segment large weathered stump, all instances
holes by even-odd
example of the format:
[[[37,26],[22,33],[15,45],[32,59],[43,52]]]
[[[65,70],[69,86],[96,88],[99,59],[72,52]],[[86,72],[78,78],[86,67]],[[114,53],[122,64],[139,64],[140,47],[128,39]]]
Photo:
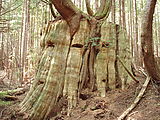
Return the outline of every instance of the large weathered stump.
[[[42,56],[37,69],[37,73],[35,77],[35,80],[27,96],[21,104],[21,112],[27,111],[29,114],[31,119],[35,120],[38,118],[39,120],[47,118],[47,116],[50,112],[54,106],[57,101],[59,96],[62,95],[63,85],[64,81],[65,69],[66,71],[67,57],[69,52],[70,36],[68,27],[65,21],[58,21],[48,25],[41,42],[41,45],[43,49]]]
[[[72,38],[70,36],[69,28],[66,22],[62,20],[58,21],[50,22],[47,26],[43,34],[41,42],[42,52],[35,77],[35,80],[23,102],[20,104],[21,112],[26,112],[31,120],[43,120],[47,118],[51,113],[52,109],[56,109],[56,105],[63,96],[67,96],[68,104],[69,111],[76,106],[80,92],[85,88],[92,89],[96,87],[98,91],[100,96],[105,97],[107,88],[114,89],[117,85],[122,83],[121,79],[125,76],[120,72],[123,71],[117,60],[117,55],[129,56],[128,53],[123,52],[124,49],[126,49],[124,45],[120,46],[121,42],[123,41],[127,42],[127,39],[122,38],[119,36],[123,33],[117,32],[116,25],[106,22],[102,25],[96,22],[92,26],[91,21],[83,20],[80,22],[80,26],[78,30]],[[94,41],[99,46],[91,46],[95,44],[92,44],[89,43]],[[123,57],[123,60],[128,61],[128,57]],[[93,32],[95,27],[98,31]],[[86,48],[86,44],[90,47],[91,48]],[[118,40],[119,44],[116,44]],[[86,41],[91,40],[93,41]]]

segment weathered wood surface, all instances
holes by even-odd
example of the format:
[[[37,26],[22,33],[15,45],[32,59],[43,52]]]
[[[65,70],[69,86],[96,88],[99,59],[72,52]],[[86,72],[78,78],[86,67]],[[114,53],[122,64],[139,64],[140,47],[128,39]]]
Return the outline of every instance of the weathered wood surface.
[[[21,104],[21,112],[28,111],[32,111],[31,114],[32,118],[38,118],[43,119],[44,115],[49,111],[52,109],[57,100],[57,96],[61,93],[62,89],[61,87],[64,81],[64,77],[66,62],[66,60],[69,49],[70,38],[68,26],[67,26],[66,22],[62,21],[56,21],[58,22],[52,24],[50,23],[47,27],[46,31],[41,42],[41,46],[43,47],[42,56],[39,63],[35,77],[36,80],[34,82],[27,96]],[[38,114],[33,114],[36,113]]]
[[[120,28],[118,32],[118,38],[116,38],[117,34],[116,29],[116,25],[114,24],[105,22],[102,26],[101,29],[101,43],[107,45],[103,45],[98,55],[97,54],[96,66],[97,84],[100,84],[97,86],[102,86],[98,89],[104,89],[99,93],[104,97],[105,95],[105,93],[101,93],[103,91],[109,87],[110,89],[114,89],[115,88],[117,84],[116,77],[116,70],[117,68],[115,68],[116,54],[116,39],[118,39],[118,53],[120,57],[125,63],[126,64],[128,69],[130,70],[130,64],[131,62],[130,57],[129,46],[129,42],[125,35],[125,32]],[[127,82],[130,82],[130,78],[125,70],[121,64],[117,60],[118,64],[118,71],[119,71],[118,76],[119,74],[118,80],[123,83],[121,83],[123,88],[124,88],[124,84]]]
[[[115,56],[116,58],[115,53],[115,43],[116,45],[115,38],[115,34],[116,36],[114,26],[115,26],[114,24],[105,22],[102,26],[101,29],[101,42],[107,45],[104,45],[104,47],[102,46],[103,49],[101,50],[98,56],[102,57],[101,59],[106,59],[104,60],[108,62],[101,63],[102,66],[100,66],[97,68],[102,67],[106,69],[109,69],[107,70],[106,71],[106,73],[104,73],[105,71],[101,70],[102,73],[101,74],[106,74],[105,77],[107,74],[107,83],[109,88],[114,89],[115,87]],[[106,53],[107,54],[100,53],[104,51],[102,50],[105,49]],[[99,61],[99,57],[97,59],[97,61]],[[102,76],[100,75],[96,74],[98,75],[96,76]],[[104,55],[101,55],[102,54]]]
[[[97,84],[97,88],[100,96],[103,97],[105,97],[106,93],[106,89],[109,85],[108,80],[109,79],[108,72],[109,68],[108,67],[109,62],[107,58],[106,60],[107,56],[108,49],[106,48],[101,48],[101,50],[99,54],[97,56],[96,66],[95,70],[96,68],[96,73],[97,77],[96,80]]]
[[[75,35],[72,41],[70,48],[70,50],[68,58],[66,71],[65,76],[65,82],[64,86],[63,95],[67,95],[68,97],[68,106],[69,110],[76,106],[77,105],[78,87],[79,78],[81,65],[82,63],[82,47],[83,49],[85,39],[88,37],[89,31],[88,22],[86,21],[82,21],[80,24],[80,28],[78,32]]]
[[[67,96],[69,110],[76,106],[79,93],[79,89],[83,89],[79,85],[81,81],[80,77],[82,74],[80,70],[83,70],[81,68],[82,64],[85,64],[85,60],[82,60],[82,56],[84,48],[82,48],[85,44],[89,37],[90,33],[90,26],[87,20],[80,21],[80,27],[72,39],[71,39],[70,35],[69,28],[66,22],[62,20],[50,22],[47,26],[41,40],[41,46],[42,50],[41,53],[41,57],[37,67],[37,71],[35,76],[35,80],[29,92],[23,101],[20,106],[21,112],[30,112],[30,118],[35,119],[37,118],[42,119],[46,119],[50,113],[54,107],[61,97],[59,96]],[[116,48],[116,44],[115,40],[116,38],[116,34],[115,25],[111,23],[105,23],[101,26],[101,40],[100,45],[101,47],[96,59],[95,72],[96,70],[96,85],[100,96],[105,97],[107,87],[113,89],[116,87],[117,81],[115,80],[116,76],[115,64],[116,56],[115,52]],[[121,50],[119,53],[120,56],[124,56],[123,59],[128,62],[128,53],[124,52],[126,46],[122,45],[119,49]],[[122,67],[118,64],[119,73],[122,80],[126,74],[121,72],[125,72]],[[124,41],[124,38],[119,37],[119,42]],[[88,73],[82,73],[85,74],[90,74]]]

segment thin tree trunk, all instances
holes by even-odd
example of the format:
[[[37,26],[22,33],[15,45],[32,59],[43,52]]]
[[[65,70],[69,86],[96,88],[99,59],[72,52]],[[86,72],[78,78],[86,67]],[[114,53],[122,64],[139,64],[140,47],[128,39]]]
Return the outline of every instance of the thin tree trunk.
[[[125,10],[125,0],[120,1],[123,3],[121,3],[122,5],[122,25],[125,30],[126,28],[126,23]]]
[[[112,8],[111,12],[112,10],[111,14],[112,12],[111,16],[112,14],[112,19],[113,23],[116,23],[115,19],[116,17],[115,18],[116,14],[115,4],[115,0],[113,0],[112,3]]]
[[[1,16],[2,4],[2,0],[0,0],[0,16]]]
[[[134,60],[135,63],[133,63],[140,66],[140,59],[139,61],[140,55],[139,57],[140,53],[138,51],[138,23],[137,10],[137,5],[136,0],[133,1],[134,5],[133,4],[134,8],[133,6],[134,10],[134,16],[135,16],[134,20],[134,24],[132,25],[136,26],[134,28],[134,53],[135,57],[134,55],[135,62]]]
[[[2,41],[0,45],[1,45],[0,54],[1,54],[0,57],[0,70],[3,70],[4,68],[4,64],[3,63],[4,59],[3,61],[4,57],[3,59],[4,49],[4,45],[3,34],[4,33],[0,32],[0,41]],[[2,0],[0,0],[0,17],[1,19],[1,15],[2,5]]]
[[[116,85],[116,88],[121,88],[122,87],[122,83],[119,75],[119,70],[118,63],[119,49],[119,35],[120,29],[118,25],[115,26],[116,34],[116,40],[115,38],[116,42],[116,46],[115,50],[116,48],[115,53],[116,56],[115,61],[115,79],[116,83],[115,81]]]
[[[0,55],[1,53],[0,60],[0,70],[3,70],[4,68],[4,42],[3,33],[0,33],[0,40],[2,41],[1,44]]]
[[[121,3],[122,5],[121,0],[119,0],[119,25],[122,25],[122,10],[121,5],[122,7]]]
[[[29,38],[29,16],[30,18],[29,12],[30,0],[24,0],[24,13],[23,20],[24,18],[23,23],[22,38],[22,44],[20,45],[22,45],[21,49],[22,47],[21,56],[21,61],[22,67],[21,65],[22,68],[22,70],[21,73],[22,71],[21,75],[22,81],[24,77],[25,68],[25,64],[27,61],[26,62],[27,50],[27,45]]]

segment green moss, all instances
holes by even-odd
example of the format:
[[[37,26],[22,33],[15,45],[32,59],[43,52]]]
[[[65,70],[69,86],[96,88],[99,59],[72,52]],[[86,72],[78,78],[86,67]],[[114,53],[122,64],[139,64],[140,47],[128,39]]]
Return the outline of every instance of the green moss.
[[[5,92],[0,92],[0,106],[10,105],[12,102],[8,101],[3,101],[4,96],[9,94],[8,93],[7,91],[3,91]]]
[[[0,92],[0,98],[4,98],[2,97],[8,94],[9,93],[5,91],[4,92]]]
[[[0,106],[10,105],[12,102],[8,101],[2,101],[0,98]]]

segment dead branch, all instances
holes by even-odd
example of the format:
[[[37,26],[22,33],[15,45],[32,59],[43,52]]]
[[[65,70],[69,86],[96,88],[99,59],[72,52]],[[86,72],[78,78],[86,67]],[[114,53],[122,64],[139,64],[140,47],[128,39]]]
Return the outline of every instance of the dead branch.
[[[15,96],[5,95],[4,94],[3,98],[0,98],[1,99],[5,101],[13,101],[18,100],[18,97]]]
[[[18,89],[4,91],[0,91],[1,94],[3,94],[3,93],[7,95],[18,95],[22,94],[27,90],[24,88],[16,88]]]
[[[16,7],[10,10],[4,12],[0,14],[0,16],[1,16],[10,12],[15,10],[21,6],[21,4]]]
[[[118,55],[117,57],[119,61],[127,72],[130,76],[135,82],[139,83],[139,82],[132,74],[127,68],[122,61]]]
[[[25,93],[27,89],[23,88],[16,88],[18,89],[4,91],[0,91],[1,96],[0,97],[1,100],[6,101],[13,101],[18,100],[17,94],[18,95],[20,95]]]
[[[50,2],[46,0],[40,0],[43,2],[47,4]]]
[[[138,95],[131,106],[125,111],[123,113],[119,118],[118,116],[118,120],[124,120],[124,119],[136,106],[140,101],[142,98],[146,90],[147,86],[148,86],[151,79],[148,75],[147,76],[146,80],[141,89]]]
[[[144,72],[144,69],[141,68],[139,69],[143,74],[144,75],[147,77],[147,73]]]
[[[51,0],[50,1],[49,5],[51,13],[54,18],[58,18],[57,17],[55,13],[52,5]]]

